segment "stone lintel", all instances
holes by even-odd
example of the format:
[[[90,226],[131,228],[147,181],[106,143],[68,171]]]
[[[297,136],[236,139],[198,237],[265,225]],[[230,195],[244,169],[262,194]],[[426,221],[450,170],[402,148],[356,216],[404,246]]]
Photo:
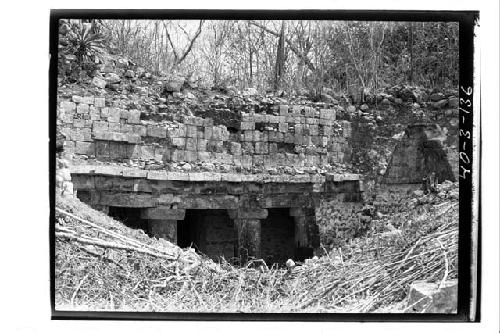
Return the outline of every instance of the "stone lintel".
[[[263,219],[267,218],[268,214],[268,210],[266,209],[258,208],[254,208],[252,209],[240,209],[228,210],[229,217],[233,219]]]
[[[166,207],[156,207],[154,208],[146,208],[141,211],[141,218],[145,219],[156,220],[183,220],[185,217],[185,209],[173,209]]]
[[[290,216],[296,217],[301,216],[314,216],[315,214],[314,208],[293,207],[292,207],[289,212]]]
[[[153,237],[162,238],[167,240],[175,244],[177,243],[177,220],[163,220],[153,219],[148,221],[148,226],[149,232]]]
[[[102,205],[120,207],[133,207],[137,208],[156,207],[156,199],[150,194],[121,193],[101,193],[98,203]]]

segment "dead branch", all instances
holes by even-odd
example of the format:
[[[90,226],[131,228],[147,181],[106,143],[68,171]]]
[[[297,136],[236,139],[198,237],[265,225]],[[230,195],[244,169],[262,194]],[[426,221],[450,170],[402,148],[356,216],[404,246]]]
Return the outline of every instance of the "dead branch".
[[[173,255],[168,256],[163,254],[155,253],[151,251],[134,247],[124,245],[116,243],[109,242],[96,239],[87,239],[72,235],[66,233],[56,232],[56,237],[73,241],[88,245],[93,245],[101,247],[120,250],[124,250],[133,251],[144,254],[159,258],[170,260],[176,259]]]

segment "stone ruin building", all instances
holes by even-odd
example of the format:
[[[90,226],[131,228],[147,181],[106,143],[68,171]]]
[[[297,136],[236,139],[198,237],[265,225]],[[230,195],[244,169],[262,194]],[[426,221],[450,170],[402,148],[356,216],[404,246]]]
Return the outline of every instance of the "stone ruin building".
[[[262,258],[271,263],[282,263],[289,258],[302,259],[310,257],[319,246],[319,237],[315,211],[321,199],[333,199],[338,203],[339,219],[357,218],[358,213],[353,207],[358,207],[362,200],[362,184],[359,175],[328,172],[328,166],[345,161],[349,153],[348,140],[351,130],[349,121],[336,121],[335,109],[318,109],[313,107],[279,105],[267,114],[241,111],[234,117],[214,117],[180,116],[172,121],[145,119],[139,110],[128,110],[114,106],[108,98],[91,96],[60,98],[58,110],[58,129],[64,137],[64,153],[71,157],[70,169],[73,189],[79,199],[134,228],[140,228],[152,236],[166,239],[183,247],[191,246],[212,258]]]
[[[352,151],[353,132],[350,121],[337,119],[336,108],[305,105],[272,105],[265,112],[248,109],[235,111],[207,109],[197,116],[174,113],[170,120],[123,106],[115,97],[64,95],[58,97],[57,127],[63,138],[64,153],[69,159],[70,176],[64,177],[66,193],[73,191],[80,200],[133,228],[142,229],[151,236],[165,239],[182,247],[192,247],[212,258],[238,258],[244,261],[251,257],[264,259],[269,263],[283,263],[289,258],[300,260],[313,256],[320,246],[317,214],[321,201],[328,200],[332,213],[328,220],[340,235],[361,220],[363,208],[363,184],[359,175],[339,170],[336,166],[349,162]],[[389,211],[401,193],[420,188],[424,176],[433,171],[440,181],[455,179],[442,145],[443,131],[434,125],[415,124],[408,127],[401,142],[397,145],[384,177],[384,188],[378,198],[377,209]],[[358,140],[370,140],[357,134]]]

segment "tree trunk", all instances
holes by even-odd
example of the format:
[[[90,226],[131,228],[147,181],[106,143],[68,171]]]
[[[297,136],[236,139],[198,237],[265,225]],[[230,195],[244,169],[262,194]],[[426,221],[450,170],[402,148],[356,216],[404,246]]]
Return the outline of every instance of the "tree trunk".
[[[413,24],[414,23],[410,22],[409,31],[409,38],[410,62],[410,70],[409,79],[410,85],[413,85]]]
[[[277,50],[275,70],[275,75],[274,90],[277,91],[281,88],[282,80],[284,69],[284,62],[285,58],[284,45],[285,39],[284,35],[285,27],[285,21],[282,21],[281,31],[279,37]]]

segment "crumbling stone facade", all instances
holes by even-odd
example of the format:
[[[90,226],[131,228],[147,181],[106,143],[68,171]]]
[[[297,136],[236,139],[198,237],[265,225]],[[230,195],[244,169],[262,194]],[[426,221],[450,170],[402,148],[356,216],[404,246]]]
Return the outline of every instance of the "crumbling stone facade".
[[[384,176],[383,183],[377,197],[376,205],[381,212],[389,212],[393,211],[395,207],[400,207],[400,203],[407,195],[416,190],[424,189],[425,183],[430,181],[438,183],[442,183],[446,180],[453,181],[457,181],[448,157],[447,150],[442,146],[447,137],[447,133],[436,124],[422,123],[412,125],[408,126],[404,136],[396,147],[392,155],[386,172]]]
[[[348,160],[351,151],[346,140],[351,136],[350,122],[336,121],[335,109],[319,109],[309,106],[275,106],[270,113],[238,112],[231,120],[231,125],[215,124],[213,119],[193,116],[181,116],[171,121],[158,122],[144,118],[140,111],[123,109],[109,104],[105,97],[74,96],[61,102],[58,111],[58,127],[64,138],[64,152],[72,159],[71,168],[72,181],[78,197],[97,209],[114,215],[120,208],[136,210],[134,225],[144,225],[150,235],[167,239],[182,246],[191,246],[212,257],[235,257],[245,261],[250,257],[263,258],[272,263],[283,263],[288,258],[302,259],[311,256],[319,246],[318,226],[316,222],[316,209],[322,199],[336,199],[339,207],[361,201],[362,185],[358,175],[332,173],[333,167]]]

